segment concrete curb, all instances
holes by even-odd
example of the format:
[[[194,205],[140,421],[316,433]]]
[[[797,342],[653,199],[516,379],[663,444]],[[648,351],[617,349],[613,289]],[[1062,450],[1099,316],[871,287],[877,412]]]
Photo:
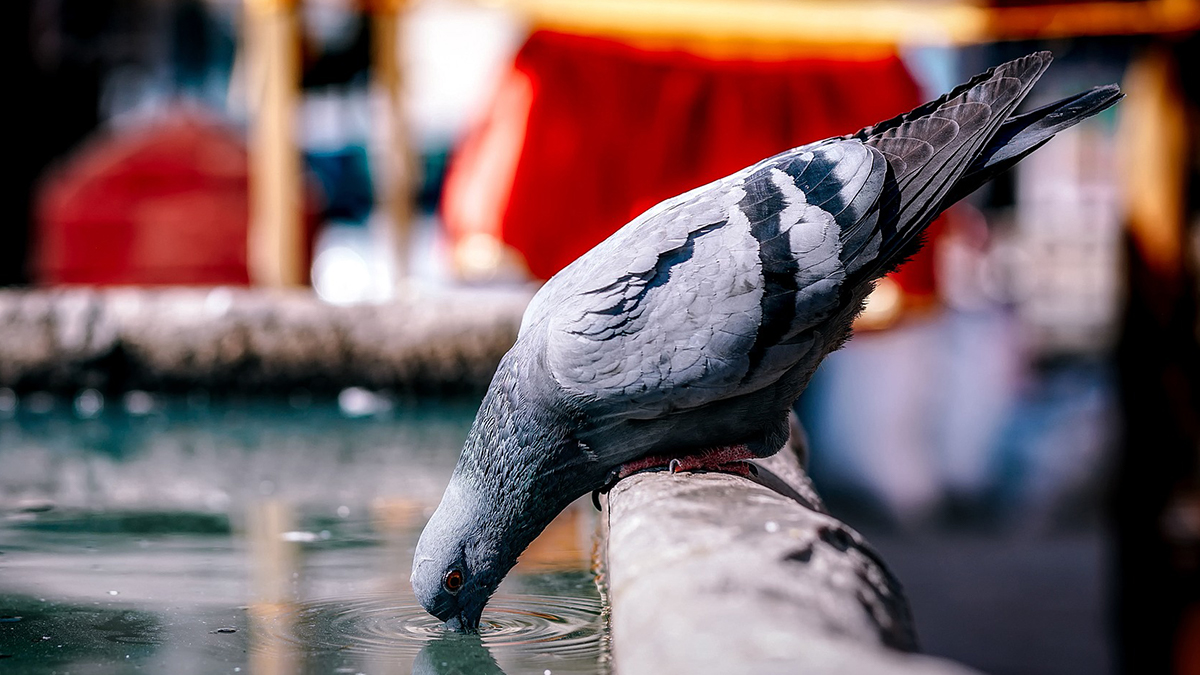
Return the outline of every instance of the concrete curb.
[[[788,448],[764,463],[764,468],[805,498],[801,501],[751,481],[732,475],[647,473],[631,476],[616,485],[607,500],[607,568],[614,670],[621,675],[774,673],[837,674],[963,674],[976,672],[951,662],[914,653],[916,642],[906,597],[880,558],[858,534],[826,512]]]
[[[524,308],[532,295],[531,289],[412,289],[390,303],[335,306],[320,301],[311,292],[221,288],[111,289],[72,288],[29,291],[0,291],[0,386],[20,391],[41,390],[67,393],[90,387],[111,392],[131,389],[245,391],[308,389],[313,391],[336,390],[350,386],[408,392],[476,392],[485,389],[500,359],[515,340]]]

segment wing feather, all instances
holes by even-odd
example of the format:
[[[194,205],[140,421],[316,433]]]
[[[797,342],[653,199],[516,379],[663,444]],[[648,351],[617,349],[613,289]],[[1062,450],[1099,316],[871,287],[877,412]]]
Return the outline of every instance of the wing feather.
[[[545,361],[552,376],[569,395],[586,403],[593,414],[649,419],[735,395],[768,384],[815,343],[814,337],[801,335],[838,310],[843,302],[841,256],[845,232],[864,240],[863,223],[870,223],[885,180],[886,157],[857,140],[836,139],[792,150],[658,206],[626,226],[548,282],[528,309],[521,331],[545,330]]]

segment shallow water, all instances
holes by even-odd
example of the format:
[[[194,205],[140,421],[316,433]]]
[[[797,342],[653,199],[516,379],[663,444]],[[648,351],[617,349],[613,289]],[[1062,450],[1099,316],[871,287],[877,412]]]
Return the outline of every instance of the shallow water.
[[[471,404],[431,407],[412,404],[380,405],[367,417],[351,417],[331,402],[288,403],[179,401],[139,401],[136,415],[115,404],[85,420],[64,400],[0,417],[0,673],[545,673],[603,673],[605,640],[600,598],[591,569],[595,516],[586,505],[573,506],[530,549],[490,603],[478,636],[451,634],[416,604],[408,583],[413,545],[451,470],[473,413]]]

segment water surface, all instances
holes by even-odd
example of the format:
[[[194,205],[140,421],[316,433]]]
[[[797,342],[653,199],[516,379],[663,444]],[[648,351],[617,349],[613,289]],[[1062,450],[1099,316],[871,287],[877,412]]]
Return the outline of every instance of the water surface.
[[[77,400],[24,401],[0,420],[0,671],[7,673],[546,673],[603,673],[604,634],[600,598],[591,569],[595,517],[588,506],[573,506],[532,546],[488,607],[479,636],[450,634],[416,603],[408,583],[414,542],[449,476],[474,411],[472,402],[435,406],[379,400],[349,407],[302,396],[281,402],[138,398],[79,408]]]

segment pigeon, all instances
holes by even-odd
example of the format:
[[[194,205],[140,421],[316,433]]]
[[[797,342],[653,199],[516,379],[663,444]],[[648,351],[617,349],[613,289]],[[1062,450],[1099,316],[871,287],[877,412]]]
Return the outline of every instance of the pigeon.
[[[1039,52],[999,65],[910,112],[853,133],[794,148],[650,208],[547,281],[528,305],[515,343],[498,366],[441,501],[423,531],[415,551],[411,581],[419,603],[453,630],[477,632],[484,605],[528,544],[570,503],[634,469],[668,461],[672,469],[715,468],[775,453],[787,440],[789,412],[822,359],[843,344],[874,283],[920,248],[923,230],[942,211],[1047,142],[1054,134],[1111,106],[1123,96],[1115,85],[1098,87],[1019,115],[1013,113],[1051,62],[1051,54]]]

